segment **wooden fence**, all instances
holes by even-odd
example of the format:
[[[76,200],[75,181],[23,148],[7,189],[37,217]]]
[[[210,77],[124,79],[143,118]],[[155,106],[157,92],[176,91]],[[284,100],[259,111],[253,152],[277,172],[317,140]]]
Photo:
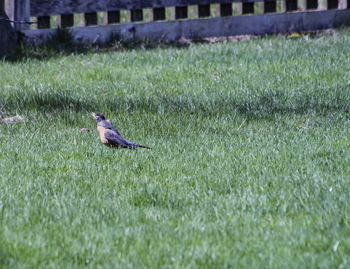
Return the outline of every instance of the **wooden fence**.
[[[22,21],[37,21],[35,29],[26,24],[14,24],[15,28],[24,34],[26,42],[39,44],[55,33],[57,27],[68,27],[76,43],[92,44],[97,42],[102,44],[108,42],[112,35],[127,39],[132,38],[166,39],[173,40],[184,38],[199,38],[238,35],[245,34],[269,34],[315,30],[335,27],[345,24],[350,24],[350,0],[212,0],[5,0],[6,11],[11,20]]]

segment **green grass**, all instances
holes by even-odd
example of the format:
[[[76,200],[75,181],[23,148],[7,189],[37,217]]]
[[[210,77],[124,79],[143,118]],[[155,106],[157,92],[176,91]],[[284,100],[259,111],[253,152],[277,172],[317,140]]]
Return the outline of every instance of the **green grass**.
[[[238,43],[193,44],[186,48],[142,49],[66,55],[42,59],[24,58],[15,62],[0,61],[0,106],[11,115],[21,115],[26,121],[12,124],[0,123],[0,268],[318,268],[348,268],[350,264],[350,136],[350,38],[348,28],[333,33],[299,38],[278,37],[256,38]],[[150,146],[152,150],[114,150],[101,145],[90,112],[103,112],[127,139]],[[91,132],[81,133],[80,128],[89,128]]]

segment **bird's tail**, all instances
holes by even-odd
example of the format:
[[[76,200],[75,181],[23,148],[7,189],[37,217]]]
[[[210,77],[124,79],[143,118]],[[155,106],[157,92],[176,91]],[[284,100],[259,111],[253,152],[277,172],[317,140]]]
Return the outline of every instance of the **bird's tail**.
[[[153,149],[151,148],[150,147],[138,144],[135,144],[135,147],[144,148],[149,149]]]

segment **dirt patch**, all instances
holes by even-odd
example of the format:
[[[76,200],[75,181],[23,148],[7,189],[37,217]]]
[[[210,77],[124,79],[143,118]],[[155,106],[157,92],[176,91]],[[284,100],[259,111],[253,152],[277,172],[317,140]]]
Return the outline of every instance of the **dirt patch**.
[[[24,118],[18,115],[12,116],[11,115],[9,112],[5,111],[3,107],[0,107],[0,123],[10,124],[18,122],[20,122],[24,121]]]
[[[79,132],[83,133],[90,132],[90,130],[86,128],[83,128],[79,130],[81,131]]]

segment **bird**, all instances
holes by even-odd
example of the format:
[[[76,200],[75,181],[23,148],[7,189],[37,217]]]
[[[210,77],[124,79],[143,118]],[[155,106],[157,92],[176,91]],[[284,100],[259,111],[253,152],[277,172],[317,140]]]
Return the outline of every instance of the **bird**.
[[[91,113],[92,117],[96,120],[97,124],[97,129],[99,133],[101,142],[106,146],[120,148],[118,147],[131,149],[142,148],[151,149],[150,147],[138,144],[135,143],[127,140],[121,136],[121,135],[116,129],[110,122],[109,120],[106,120],[105,115],[102,113]]]

